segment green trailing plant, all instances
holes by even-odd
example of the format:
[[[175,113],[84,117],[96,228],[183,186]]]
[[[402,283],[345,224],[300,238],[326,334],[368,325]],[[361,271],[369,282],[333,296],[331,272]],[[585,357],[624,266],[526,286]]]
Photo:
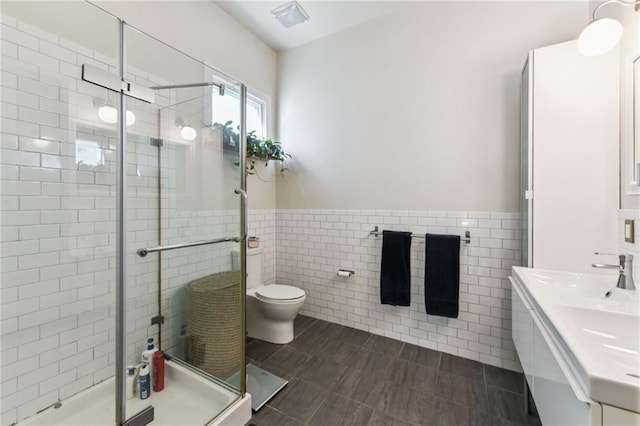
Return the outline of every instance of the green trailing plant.
[[[256,174],[256,161],[263,162],[266,168],[271,160],[280,161],[280,173],[283,177],[288,170],[284,164],[286,160],[292,158],[291,154],[286,153],[280,142],[267,138],[259,138],[254,130],[247,134],[247,174]],[[230,149],[237,150],[239,143],[239,126],[237,126],[238,132],[231,127],[233,121],[228,121],[224,124],[216,123],[213,125],[222,128],[223,140],[223,147]],[[239,161],[234,164],[239,165]]]

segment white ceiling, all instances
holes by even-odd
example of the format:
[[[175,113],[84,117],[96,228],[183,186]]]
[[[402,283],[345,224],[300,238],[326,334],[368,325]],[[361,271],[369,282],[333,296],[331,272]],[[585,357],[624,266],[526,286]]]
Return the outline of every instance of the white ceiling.
[[[216,4],[223,9],[272,48],[277,51],[290,49],[372,19],[397,10],[406,5],[404,1],[311,1],[297,0],[310,16],[310,20],[290,28],[286,29],[271,15],[270,11],[290,0],[271,1],[214,0]]]

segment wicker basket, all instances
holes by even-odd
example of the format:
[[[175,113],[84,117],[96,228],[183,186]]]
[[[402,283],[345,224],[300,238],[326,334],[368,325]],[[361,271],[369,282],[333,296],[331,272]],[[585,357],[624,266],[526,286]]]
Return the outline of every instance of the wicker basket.
[[[186,284],[187,334],[189,349],[189,363],[211,374],[218,375],[222,373],[226,373],[238,368],[240,360],[241,328],[240,295],[240,271],[229,271],[209,275]]]

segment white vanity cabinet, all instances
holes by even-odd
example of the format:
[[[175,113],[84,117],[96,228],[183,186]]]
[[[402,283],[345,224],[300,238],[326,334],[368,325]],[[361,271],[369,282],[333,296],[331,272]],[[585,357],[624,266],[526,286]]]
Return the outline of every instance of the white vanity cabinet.
[[[527,381],[543,425],[583,425],[600,426],[602,422],[600,404],[590,400],[579,386],[578,382],[548,329],[540,319],[540,315],[529,301],[523,290],[516,282],[512,280],[513,287],[512,296],[512,333],[517,352],[520,358]]]
[[[640,294],[615,288],[615,279],[595,274],[573,273],[533,268],[512,267],[512,337],[542,423],[546,426],[640,426],[640,356],[640,338],[637,334],[637,328],[640,323]]]

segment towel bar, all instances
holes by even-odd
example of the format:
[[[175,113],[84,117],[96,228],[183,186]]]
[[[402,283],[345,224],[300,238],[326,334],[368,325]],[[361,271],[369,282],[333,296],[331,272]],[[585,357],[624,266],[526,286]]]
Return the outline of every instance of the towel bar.
[[[382,235],[382,232],[380,231],[378,226],[375,226],[373,230],[368,233],[370,234],[368,235],[377,237]],[[465,236],[463,239],[461,236],[461,241],[467,243],[465,244],[469,244],[471,241],[470,235],[470,231],[465,231]],[[423,235],[413,234],[412,232],[412,238],[425,238],[425,236]]]

